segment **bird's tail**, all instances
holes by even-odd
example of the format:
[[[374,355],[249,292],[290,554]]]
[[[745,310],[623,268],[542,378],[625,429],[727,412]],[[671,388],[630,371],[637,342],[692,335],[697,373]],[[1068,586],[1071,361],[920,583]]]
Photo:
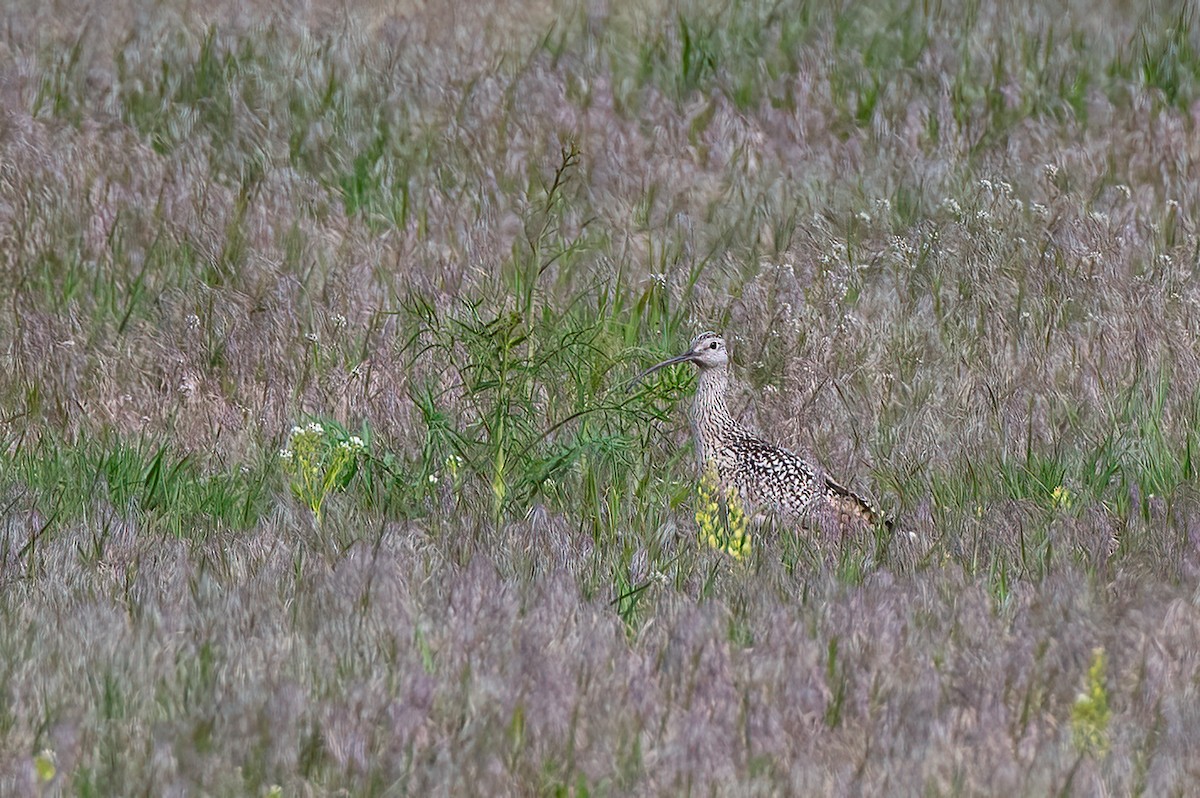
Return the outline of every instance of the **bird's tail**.
[[[893,519],[887,516],[869,499],[826,476],[825,479],[827,496],[832,507],[843,525],[864,524],[870,527],[882,526],[890,533],[894,523]]]

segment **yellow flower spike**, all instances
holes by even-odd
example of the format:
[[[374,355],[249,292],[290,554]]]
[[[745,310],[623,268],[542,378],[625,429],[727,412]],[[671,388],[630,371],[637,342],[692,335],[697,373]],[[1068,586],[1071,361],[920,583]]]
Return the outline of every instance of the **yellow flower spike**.
[[[700,539],[712,548],[722,551],[739,561],[749,554],[751,546],[746,516],[740,499],[735,488],[721,486],[715,472],[709,468],[701,477],[698,487],[698,504],[695,518],[700,530]]]
[[[1111,715],[1108,702],[1105,673],[1106,669],[1106,651],[1099,647],[1093,650],[1093,659],[1086,676],[1084,689],[1078,694],[1072,707],[1071,718],[1074,743],[1079,750],[1097,755],[1107,754],[1109,746],[1109,723]]]

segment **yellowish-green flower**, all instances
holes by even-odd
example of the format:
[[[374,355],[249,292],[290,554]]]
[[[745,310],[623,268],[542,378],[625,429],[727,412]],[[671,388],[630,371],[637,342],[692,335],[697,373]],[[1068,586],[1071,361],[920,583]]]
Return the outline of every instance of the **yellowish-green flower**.
[[[1053,506],[1057,509],[1069,510],[1073,502],[1073,497],[1069,489],[1062,485],[1060,485],[1054,488],[1051,496]]]
[[[1077,696],[1072,707],[1071,719],[1074,743],[1081,751],[1101,755],[1107,752],[1109,745],[1109,730],[1110,712],[1105,681],[1106,655],[1103,648],[1095,648],[1093,652],[1093,659],[1086,676],[1084,688]]]
[[[50,749],[44,749],[34,757],[34,766],[39,782],[45,784],[53,780],[57,771],[57,760],[56,753]]]
[[[747,520],[742,502],[735,487],[722,486],[714,470],[708,469],[701,477],[698,487],[698,504],[695,518],[699,528],[700,542],[722,551],[736,559],[741,560],[750,553],[751,544]]]

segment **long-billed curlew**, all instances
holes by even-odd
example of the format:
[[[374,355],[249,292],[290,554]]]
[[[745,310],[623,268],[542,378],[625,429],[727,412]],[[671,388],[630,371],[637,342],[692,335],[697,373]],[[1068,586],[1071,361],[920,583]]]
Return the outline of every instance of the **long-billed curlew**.
[[[665,367],[684,362],[694,363],[699,369],[699,377],[690,415],[701,470],[713,469],[721,483],[752,504],[775,509],[806,523],[815,522],[827,531],[832,522],[843,532],[885,525],[890,529],[891,523],[872,502],[833,479],[820,467],[787,450],[771,445],[742,427],[731,415],[726,404],[729,375],[729,355],[724,339],[716,333],[704,332],[695,338],[686,352],[656,364],[639,375],[635,381]]]

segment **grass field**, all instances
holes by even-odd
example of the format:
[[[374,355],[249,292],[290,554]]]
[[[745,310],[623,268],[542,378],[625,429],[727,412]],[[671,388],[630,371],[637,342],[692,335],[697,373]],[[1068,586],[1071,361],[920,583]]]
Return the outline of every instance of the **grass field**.
[[[1088,2],[563,2],[483,4],[324,2],[290,4],[118,0],[105,8],[15,0],[0,15],[0,652],[0,795],[1185,795],[1200,780],[1200,238],[1200,25],[1190,5]],[[680,367],[627,392],[625,381],[708,327],[728,334],[736,379],[732,406],[744,422],[872,493],[897,520],[896,535],[838,541],[769,521],[737,557],[703,543],[685,406],[695,375]]]

